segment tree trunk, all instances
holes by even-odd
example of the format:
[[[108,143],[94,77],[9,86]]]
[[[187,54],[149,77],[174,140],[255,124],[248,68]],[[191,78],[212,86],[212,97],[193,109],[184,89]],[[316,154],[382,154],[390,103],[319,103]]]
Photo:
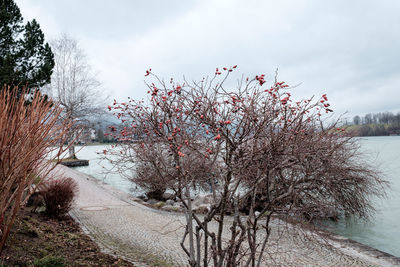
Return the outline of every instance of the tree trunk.
[[[73,159],[77,159],[76,156],[75,151],[75,147],[76,146],[72,145],[71,146],[69,149],[69,158]]]

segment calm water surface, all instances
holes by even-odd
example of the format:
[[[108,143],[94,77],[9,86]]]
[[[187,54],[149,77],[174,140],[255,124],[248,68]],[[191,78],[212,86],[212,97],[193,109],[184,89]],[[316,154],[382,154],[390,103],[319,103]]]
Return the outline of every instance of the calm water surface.
[[[78,151],[77,158],[89,160],[89,166],[75,167],[76,170],[83,172],[92,176],[125,192],[134,194],[138,193],[137,188],[126,178],[122,177],[112,169],[112,165],[107,161],[101,159],[102,153],[103,150],[111,148],[111,145],[94,145],[96,146],[77,147],[76,150]]]
[[[382,200],[375,200],[374,205],[377,211],[375,215],[370,222],[363,222],[351,220],[334,224],[332,231],[336,233],[391,254],[400,257],[400,165],[400,136],[391,136],[389,137],[377,137],[361,138],[362,149],[374,165],[386,175],[386,179],[390,182],[390,187],[387,198]]]
[[[330,224],[330,230],[336,233],[347,237],[367,245],[400,257],[400,137],[395,136],[391,137],[373,137],[360,139],[361,145],[363,151],[370,161],[386,175],[386,179],[391,183],[391,189],[389,190],[387,199],[374,201],[377,212],[370,222],[363,222],[351,220]],[[116,187],[123,191],[136,194],[141,192],[128,180],[115,173],[105,172],[112,167],[108,162],[99,160],[99,156],[96,152],[102,152],[108,146],[88,146],[81,149],[77,154],[79,158],[90,160],[90,166],[78,167],[76,169],[92,176]]]

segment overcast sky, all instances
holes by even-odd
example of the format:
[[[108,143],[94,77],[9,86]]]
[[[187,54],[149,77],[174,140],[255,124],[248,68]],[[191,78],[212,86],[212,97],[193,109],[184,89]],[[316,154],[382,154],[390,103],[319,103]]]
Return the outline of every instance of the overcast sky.
[[[24,19],[37,18],[47,40],[66,33],[77,39],[87,55],[91,65],[99,73],[98,78],[109,95],[121,101],[128,97],[141,98],[145,95],[144,76],[145,70],[151,67],[154,72],[165,79],[186,77],[198,80],[207,75],[213,75],[215,68],[238,64],[237,74],[243,74],[250,77],[264,73],[271,82],[278,67],[279,79],[291,85],[302,84],[292,92],[298,99],[327,93],[336,114],[348,111],[350,117],[356,114],[385,111],[400,112],[400,0],[323,1],[319,0],[266,1],[212,0],[186,1],[171,0],[149,1],[119,0],[16,0]]]

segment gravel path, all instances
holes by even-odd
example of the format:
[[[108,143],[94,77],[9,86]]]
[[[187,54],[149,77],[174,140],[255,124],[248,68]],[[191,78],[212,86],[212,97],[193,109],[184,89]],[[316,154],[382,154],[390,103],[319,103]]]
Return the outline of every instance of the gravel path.
[[[183,233],[184,218],[181,214],[151,209],[134,201],[133,197],[82,173],[60,165],[57,170],[66,177],[71,177],[78,182],[80,192],[75,207],[70,214],[81,224],[83,228],[102,248],[106,252],[117,255],[131,261],[137,266],[187,266],[187,258],[179,244]],[[273,231],[269,241],[267,263],[271,266],[394,266],[400,263],[397,258],[392,259],[388,256],[374,253],[373,249],[362,249],[346,242],[334,241],[329,241],[330,245],[318,238],[310,238],[304,243],[304,236],[295,231],[281,231],[283,227],[277,222],[272,225]]]

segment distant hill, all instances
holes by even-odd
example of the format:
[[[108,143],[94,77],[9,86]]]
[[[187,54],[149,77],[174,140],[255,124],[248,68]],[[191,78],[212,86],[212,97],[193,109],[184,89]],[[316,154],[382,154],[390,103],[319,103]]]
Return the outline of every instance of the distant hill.
[[[367,114],[363,117],[358,116],[358,115],[353,118],[353,124],[346,127],[347,131],[354,133],[357,136],[379,136],[400,135],[400,113],[394,114],[390,112],[383,112],[372,114],[371,113]]]
[[[364,124],[362,125],[350,125],[346,127],[345,127],[348,132],[354,133],[354,135],[359,136],[383,136],[396,135],[400,135],[400,126],[384,124]]]

